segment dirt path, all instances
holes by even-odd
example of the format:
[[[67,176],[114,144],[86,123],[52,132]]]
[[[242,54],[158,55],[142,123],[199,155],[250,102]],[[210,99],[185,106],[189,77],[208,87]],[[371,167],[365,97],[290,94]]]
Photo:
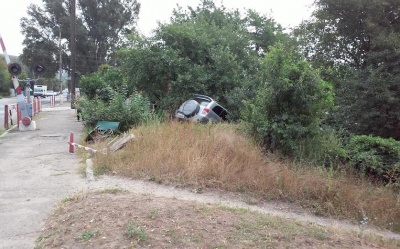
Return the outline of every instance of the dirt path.
[[[139,181],[110,176],[102,176],[93,181],[87,179],[78,174],[78,168],[86,166],[78,156],[69,154],[67,142],[71,131],[75,132],[77,138],[82,131],[82,125],[75,119],[75,111],[69,109],[67,103],[62,107],[58,107],[44,111],[36,120],[38,129],[34,131],[24,132],[12,131],[0,138],[0,248],[33,248],[36,240],[44,227],[46,218],[50,217],[51,213],[62,200],[81,192],[102,189],[123,189],[135,194],[166,198],[185,201],[193,201],[201,203],[220,204],[226,206],[243,208],[286,218],[345,230],[358,231],[359,227],[346,222],[318,217],[303,213],[285,204],[271,203],[265,203],[261,205],[247,205],[248,201],[240,196],[233,196],[227,193],[208,192],[200,193],[196,191],[180,189],[156,184],[149,182]],[[365,232],[375,233],[393,239],[400,239],[400,234],[396,234],[385,231],[379,231],[368,227]]]
[[[118,177],[106,176],[102,176],[89,184],[89,188],[93,190],[98,189],[114,189],[112,188],[127,190],[132,193],[157,197],[164,197],[187,201],[194,201],[202,203],[222,205],[237,208],[242,208],[266,214],[305,222],[342,230],[353,231],[360,231],[360,227],[349,222],[328,218],[320,217],[306,213],[302,210],[288,204],[276,202],[268,203],[259,203],[256,205],[246,204],[250,201],[246,197],[220,192],[204,192],[200,193],[196,190],[192,190],[180,189],[173,187],[161,185],[152,182],[126,179]],[[400,234],[394,233],[388,231],[380,230],[371,227],[367,227],[364,231],[366,233],[371,233],[393,239],[400,239]]]

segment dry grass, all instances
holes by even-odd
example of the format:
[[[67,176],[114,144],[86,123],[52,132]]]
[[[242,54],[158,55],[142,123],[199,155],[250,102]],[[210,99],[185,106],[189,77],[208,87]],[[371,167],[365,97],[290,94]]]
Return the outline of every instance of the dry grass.
[[[171,184],[184,187],[209,188],[214,188],[237,192],[242,192],[254,197],[266,199],[275,199],[296,202],[320,215],[330,215],[355,221],[360,221],[365,217],[369,217],[369,223],[395,231],[400,231],[400,195],[382,187],[377,187],[342,172],[332,172],[320,168],[303,166],[293,169],[288,162],[283,161],[275,155],[264,153],[261,148],[236,130],[235,126],[226,124],[214,125],[198,125],[191,123],[170,122],[143,126],[131,131],[136,137],[134,142],[129,144],[122,150],[106,156],[99,154],[96,159],[96,171],[100,173],[106,171],[135,178],[146,179],[166,184]]]
[[[400,242],[372,235],[324,227],[308,222],[298,222],[255,212],[245,209],[182,200],[130,193],[126,191],[115,189],[107,189],[100,191],[83,193],[67,199],[62,203],[45,222],[45,227],[36,241],[36,248],[148,248],[318,248],[386,248],[390,249],[399,248]]]

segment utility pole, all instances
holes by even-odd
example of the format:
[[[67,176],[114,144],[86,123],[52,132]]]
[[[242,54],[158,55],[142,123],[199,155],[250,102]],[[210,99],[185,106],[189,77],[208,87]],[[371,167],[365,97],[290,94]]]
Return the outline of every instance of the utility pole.
[[[60,104],[63,104],[63,95],[62,78],[62,55],[61,38],[61,27],[59,24],[58,28],[59,26],[59,73],[60,89],[60,94],[61,98],[60,99]]]
[[[71,25],[71,66],[71,76],[71,109],[75,109],[75,97],[76,99],[75,92],[75,85],[76,57],[76,0],[70,0],[71,2],[71,21],[70,19]]]

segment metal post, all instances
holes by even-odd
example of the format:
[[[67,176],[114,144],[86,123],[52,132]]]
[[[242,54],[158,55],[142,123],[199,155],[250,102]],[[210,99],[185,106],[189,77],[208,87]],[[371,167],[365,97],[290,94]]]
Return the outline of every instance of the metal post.
[[[75,81],[76,61],[76,8],[76,0],[71,0],[71,51],[71,100],[71,109],[75,109]]]
[[[9,121],[9,116],[8,105],[5,105],[4,112],[4,128],[7,129],[9,128],[9,123],[8,119]]]
[[[60,97],[61,95],[60,103],[62,106],[63,102],[63,97],[62,76],[62,55],[61,38],[61,27],[59,24],[58,28],[59,26],[59,73],[60,89]]]

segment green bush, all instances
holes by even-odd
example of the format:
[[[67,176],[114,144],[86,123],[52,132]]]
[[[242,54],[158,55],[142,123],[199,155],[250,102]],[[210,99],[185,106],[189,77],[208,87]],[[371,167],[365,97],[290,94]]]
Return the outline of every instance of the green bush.
[[[128,94],[129,92],[124,81],[123,76],[119,69],[108,65],[101,65],[98,71],[94,73],[87,75],[81,77],[80,82],[80,93],[90,100],[95,98],[96,96],[105,101],[107,101],[110,99],[113,92],[114,91],[122,92],[121,87]]]
[[[333,106],[333,95],[331,85],[321,79],[318,71],[315,70],[295,52],[281,45],[279,46],[270,48],[270,52],[266,54],[263,64],[264,84],[258,90],[255,98],[244,101],[244,107],[241,111],[241,118],[246,123],[248,132],[252,135],[269,149],[277,149],[282,151],[286,155],[296,157],[302,157],[299,154],[299,145],[312,139],[319,134],[321,124]]]
[[[393,139],[386,139],[378,137],[362,135],[360,136],[353,136],[350,140],[347,146],[350,161],[350,165],[352,166],[363,174],[382,180],[386,183],[391,183],[400,184],[400,142]]]
[[[338,131],[330,127],[324,127],[313,137],[307,140],[302,141],[297,149],[298,153],[296,160],[307,164],[318,166],[322,166],[326,168],[331,168],[336,169],[344,165],[348,157],[347,152],[345,146],[345,135],[340,131]]]
[[[94,127],[98,121],[113,121],[120,122],[120,131],[126,131],[136,125],[148,120],[151,115],[150,103],[146,98],[139,94],[133,94],[127,100],[124,93],[113,92],[109,101],[105,101],[97,97],[90,99],[84,97],[78,102],[79,108],[81,108],[86,127]]]

